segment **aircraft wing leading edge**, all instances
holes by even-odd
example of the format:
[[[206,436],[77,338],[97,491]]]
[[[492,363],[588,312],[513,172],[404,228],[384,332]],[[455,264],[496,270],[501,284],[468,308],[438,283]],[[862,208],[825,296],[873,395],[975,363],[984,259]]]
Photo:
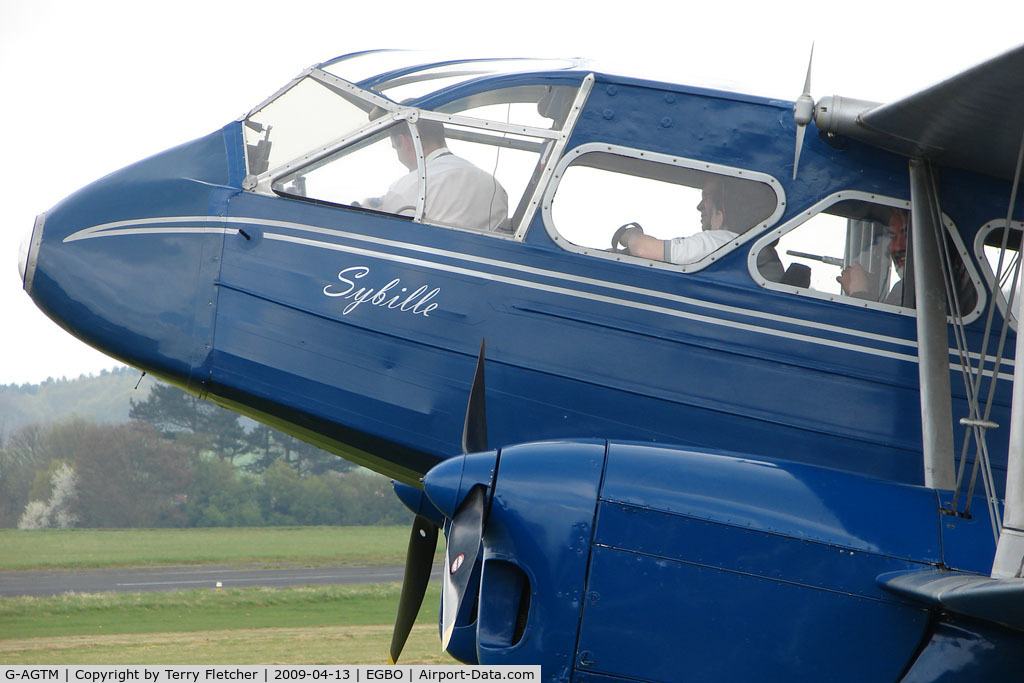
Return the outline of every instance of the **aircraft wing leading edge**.
[[[1024,630],[1024,579],[994,579],[987,577],[934,569],[896,572],[880,575],[877,580],[880,586],[886,590],[940,609],[1000,624],[1018,630]]]
[[[957,167],[1006,179],[1013,178],[1024,129],[1024,44],[937,84],[897,101],[875,107],[861,114],[857,123],[871,132],[870,141],[879,145],[878,133],[883,135],[882,145],[895,152],[908,156],[926,159],[944,166]]]

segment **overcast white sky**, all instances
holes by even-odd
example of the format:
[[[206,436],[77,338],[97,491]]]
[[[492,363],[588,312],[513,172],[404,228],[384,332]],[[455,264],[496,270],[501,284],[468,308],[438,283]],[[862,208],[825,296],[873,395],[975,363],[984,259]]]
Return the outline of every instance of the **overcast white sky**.
[[[171,3],[32,0],[0,0],[0,133],[3,137],[0,181],[0,385],[95,373],[118,364],[71,337],[39,312],[22,290],[16,267],[18,248],[37,215],[89,182],[134,161],[220,128],[273,92],[306,66],[344,53],[373,48],[444,48],[473,55],[587,57],[648,77],[722,86],[794,100],[801,92],[811,40],[815,41],[814,97],[835,94],[880,101],[896,99],[1024,42],[1024,6],[998,0],[909,2],[870,0],[842,3],[716,1],[698,4],[643,0],[592,4],[523,0],[513,3],[393,0],[385,3],[303,2],[228,2],[181,0]]]

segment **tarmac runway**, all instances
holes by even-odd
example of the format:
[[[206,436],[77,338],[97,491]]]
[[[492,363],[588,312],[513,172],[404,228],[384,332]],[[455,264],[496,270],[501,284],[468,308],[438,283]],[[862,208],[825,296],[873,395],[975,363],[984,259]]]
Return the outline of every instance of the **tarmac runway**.
[[[224,589],[256,586],[287,587],[306,585],[349,584],[402,582],[404,567],[400,565],[299,568],[279,568],[243,567],[237,566],[220,566],[135,567],[86,570],[53,570],[0,572],[0,596],[46,596],[72,592],[79,593],[173,591],[199,589],[215,589],[219,581]],[[440,565],[435,565],[431,580],[440,580]]]

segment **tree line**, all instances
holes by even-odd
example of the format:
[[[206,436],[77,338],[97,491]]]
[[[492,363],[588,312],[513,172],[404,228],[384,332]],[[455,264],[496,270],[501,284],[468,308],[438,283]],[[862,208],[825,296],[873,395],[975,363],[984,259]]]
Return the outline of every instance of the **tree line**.
[[[145,401],[131,401],[130,421],[112,426],[75,416],[47,424],[33,423],[8,434],[0,433],[0,526],[25,528],[74,527],[89,528],[225,526],[407,524],[411,516],[395,496],[388,480],[263,424],[244,425],[239,415],[165,384],[157,384]]]

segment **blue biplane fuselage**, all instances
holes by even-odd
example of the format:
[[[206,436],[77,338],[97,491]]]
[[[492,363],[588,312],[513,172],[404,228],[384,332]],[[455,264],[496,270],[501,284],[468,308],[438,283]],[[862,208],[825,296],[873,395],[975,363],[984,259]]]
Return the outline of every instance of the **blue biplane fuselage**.
[[[39,217],[26,266],[26,288],[41,309],[73,334],[133,366],[418,488],[423,476],[434,509],[420,511],[445,525],[473,483],[491,487],[476,614],[461,614],[449,650],[468,661],[543,664],[547,680],[685,680],[757,678],[911,679],[949,654],[946,643],[1003,651],[1020,643],[1018,631],[986,620],[935,619],[935,608],[889,591],[878,576],[936,569],[988,575],[995,547],[984,502],[969,516],[944,515],[953,494],[924,487],[916,317],[913,308],[861,301],[767,278],[757,258],[813,216],[846,200],[887,207],[910,206],[907,158],[840,136],[808,135],[794,180],[792,103],[569,69],[481,75],[392,106],[393,112],[442,112],[490,93],[566,88],[576,105],[546,139],[500,131],[540,157],[532,177],[509,196],[510,230],[502,234],[429,224],[422,216],[391,215],[276,186],[275,171],[294,174],[287,161],[253,169],[257,129],[258,114],[101,179]],[[608,172],[660,164],[662,182],[710,171],[759,181],[777,198],[769,216],[712,255],[688,266],[646,261],[564,236],[558,221],[559,190],[578,162]],[[1005,217],[1009,183],[964,170],[944,169],[938,179],[942,211],[974,292],[962,319],[969,348],[980,350],[991,291],[981,246],[993,222]],[[467,400],[482,339],[486,341],[487,444],[494,452],[460,458]],[[1011,382],[997,382],[988,445],[996,490],[1004,490]],[[968,414],[965,387],[955,368],[956,330],[949,326],[953,420]],[[366,128],[349,143],[342,128],[310,159],[316,161],[380,132]],[[1016,663],[995,658],[987,664],[954,662],[949,670],[979,676]],[[388,94],[382,83],[416,73],[412,68],[357,82],[359,92]],[[691,203],[666,208],[680,226],[693,224],[698,212]],[[594,185],[591,205],[631,200]],[[1005,354],[1002,376],[1012,376],[1012,331]],[[957,455],[965,435],[954,430]],[[980,388],[988,393],[992,365]]]

